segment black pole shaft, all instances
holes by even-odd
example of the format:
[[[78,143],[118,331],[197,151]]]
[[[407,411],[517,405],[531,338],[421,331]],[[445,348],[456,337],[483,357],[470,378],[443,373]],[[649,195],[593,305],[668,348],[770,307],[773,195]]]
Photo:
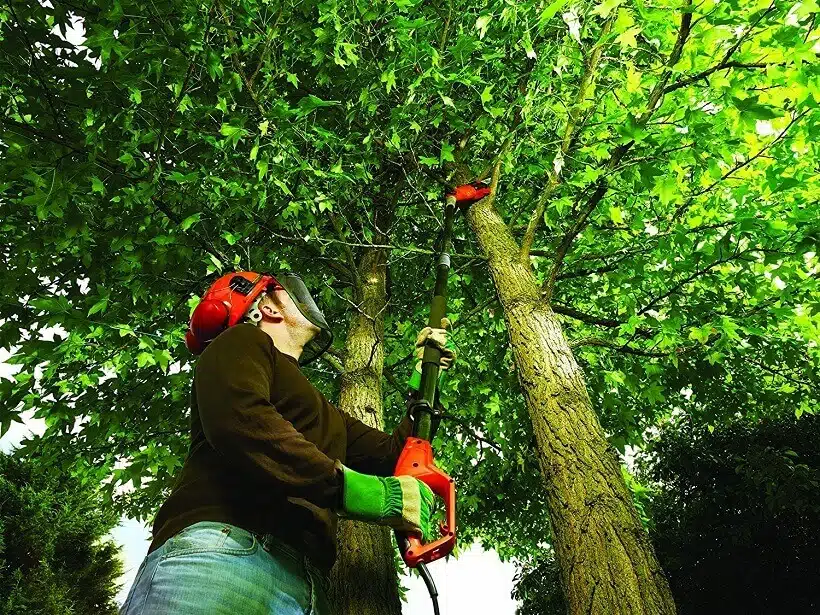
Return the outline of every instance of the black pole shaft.
[[[450,258],[449,254],[456,208],[455,196],[448,196],[445,209],[444,230],[441,253],[438,260],[436,271],[436,280],[428,324],[431,328],[440,328],[442,318],[446,317],[447,303],[447,286],[450,267]],[[438,348],[429,345],[424,348],[420,388],[420,398],[428,402],[429,408],[433,408],[435,403],[439,376],[441,352]],[[432,420],[430,412],[420,411],[414,415],[413,430],[412,435],[427,440],[431,438]]]

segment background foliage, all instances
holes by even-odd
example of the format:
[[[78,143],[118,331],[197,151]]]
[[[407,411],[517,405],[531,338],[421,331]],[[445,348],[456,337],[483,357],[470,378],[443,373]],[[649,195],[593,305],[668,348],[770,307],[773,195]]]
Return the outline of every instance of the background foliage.
[[[33,463],[17,459],[12,455],[0,454],[0,611],[7,615],[116,615],[118,608],[115,597],[119,588],[117,582],[122,572],[122,565],[118,555],[119,547],[112,542],[100,540],[118,523],[118,517],[110,511],[100,507],[100,495],[98,491],[67,476],[57,480]]]
[[[650,513],[649,528],[656,552],[669,579],[679,614],[739,614],[816,613],[820,596],[817,528],[820,524],[820,433],[820,422],[815,415],[797,419],[787,415],[780,418],[731,422],[712,431],[686,417],[670,421],[650,442],[638,461],[640,479],[650,487],[644,500]],[[549,556],[521,569],[513,596],[522,602],[518,615],[566,613],[556,562]]]

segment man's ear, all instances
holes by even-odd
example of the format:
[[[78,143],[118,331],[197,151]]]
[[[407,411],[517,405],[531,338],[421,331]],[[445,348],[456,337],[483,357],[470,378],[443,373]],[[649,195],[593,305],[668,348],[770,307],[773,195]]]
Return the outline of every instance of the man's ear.
[[[268,298],[260,302],[259,309],[263,316],[263,319],[277,323],[283,321],[284,317],[275,301]]]

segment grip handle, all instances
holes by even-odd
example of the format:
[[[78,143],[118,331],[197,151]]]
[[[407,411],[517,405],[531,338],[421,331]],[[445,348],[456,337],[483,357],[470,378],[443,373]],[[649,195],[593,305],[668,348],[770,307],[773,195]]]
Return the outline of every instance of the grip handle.
[[[448,555],[455,546],[456,536],[455,481],[434,465],[432,448],[429,441],[412,436],[407,439],[394,471],[394,476],[409,475],[426,484],[433,492],[444,500],[446,508],[446,522],[440,526],[442,537],[425,545],[417,535],[403,534],[399,536],[399,545],[402,546],[402,538],[407,540],[406,548],[399,549],[407,566],[413,568],[420,563],[429,563]]]

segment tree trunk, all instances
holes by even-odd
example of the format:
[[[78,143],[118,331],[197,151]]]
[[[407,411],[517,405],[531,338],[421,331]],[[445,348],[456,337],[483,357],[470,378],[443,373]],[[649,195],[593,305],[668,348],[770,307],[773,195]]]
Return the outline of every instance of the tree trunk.
[[[544,480],[553,532],[553,540],[570,615],[670,615],[676,613],[673,598],[647,535],[641,524],[624,481],[615,451],[608,443],[590,401],[583,376],[554,313],[542,298],[539,285],[530,268],[518,261],[519,247],[488,197],[473,206],[466,215],[486,258],[498,296],[502,304],[522,390],[536,437],[539,466]]]
[[[344,372],[342,376],[339,407],[372,427],[383,429],[383,415],[381,382],[384,357],[383,339],[384,329],[383,312],[386,302],[386,255],[382,249],[367,249],[358,268],[361,284],[356,303],[361,302],[360,311],[354,314],[345,344]],[[336,615],[400,615],[401,609],[392,541],[389,529],[346,520],[341,520],[337,537],[339,545],[337,561],[331,573],[330,600]]]

